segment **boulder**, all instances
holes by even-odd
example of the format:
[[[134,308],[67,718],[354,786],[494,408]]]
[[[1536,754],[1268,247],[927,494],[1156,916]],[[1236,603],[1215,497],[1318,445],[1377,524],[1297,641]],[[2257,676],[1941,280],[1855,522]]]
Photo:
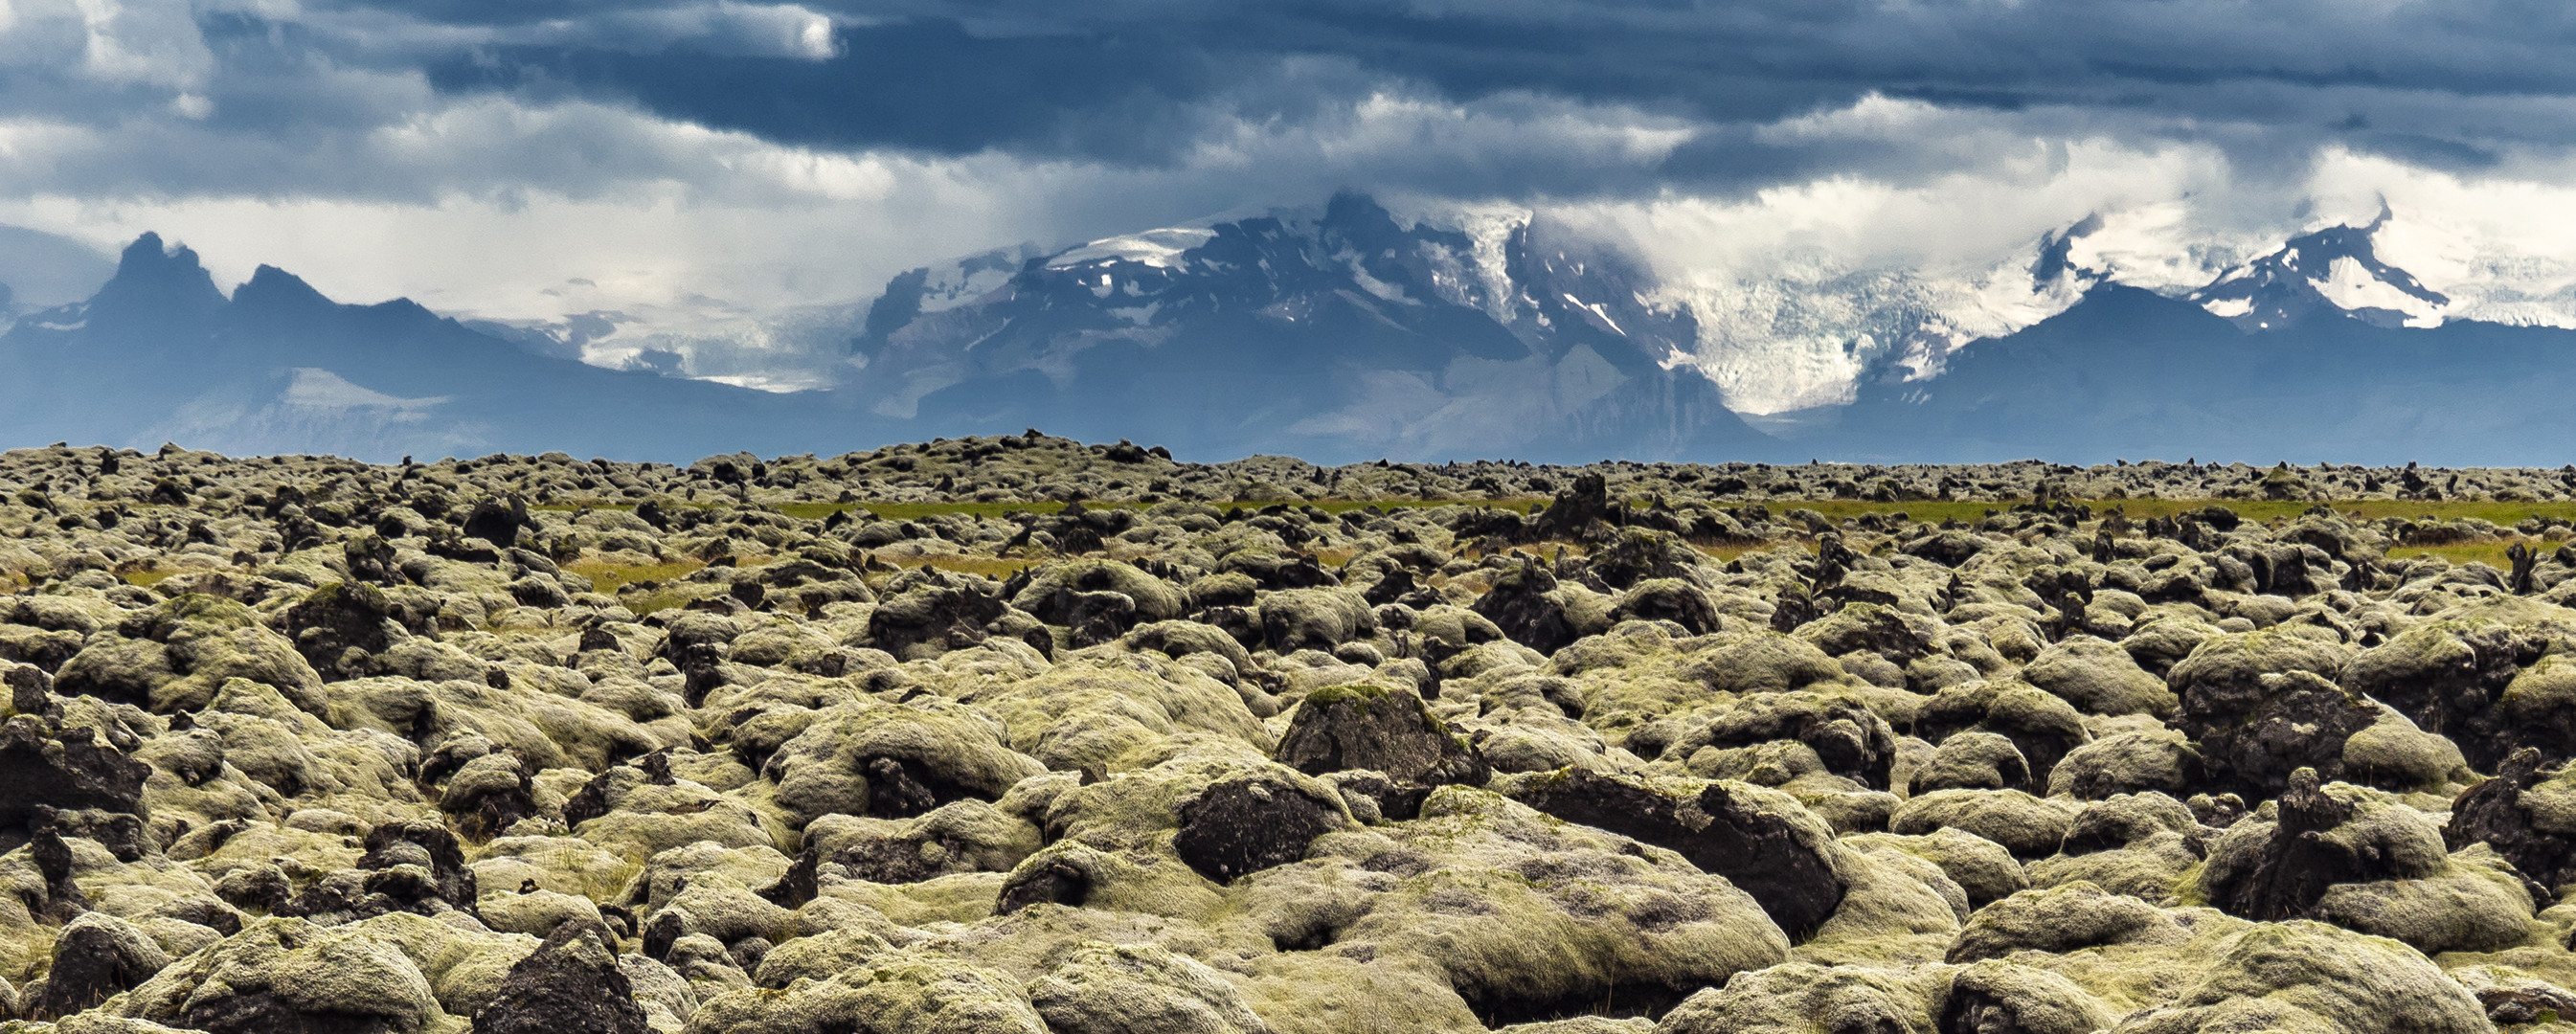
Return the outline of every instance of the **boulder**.
[[[68,811],[91,809],[128,813],[140,812],[143,786],[153,769],[104,742],[88,727],[50,728],[42,718],[19,714],[0,724],[0,828],[20,827],[34,817],[39,806]]]
[[[2050,971],[1992,959],[1970,964],[1953,975],[1948,997],[1942,1007],[1938,1027],[1942,1034],[2087,1034],[2108,1029],[2116,1018],[2098,999],[2068,978]]]
[[[2295,920],[2253,925],[2216,946],[2216,960],[2168,1003],[2127,1016],[2113,1029],[2116,1034],[2186,1034],[2222,1030],[2301,1030],[2346,1032],[2350,1034],[2485,1034],[2492,1029],[2478,1000],[2418,952],[2398,942],[2350,932],[2326,924]]]
[[[1218,970],[1158,945],[1086,942],[1028,987],[1030,1000],[1053,1034],[1266,1034],[1269,1029],[1245,1002],[1241,993]]]
[[[1678,737],[1661,751],[1666,758],[1686,759],[1701,748],[1729,749],[1755,746],[1780,740],[1792,740],[1813,750],[1828,771],[1871,789],[1888,790],[1897,749],[1895,731],[1863,702],[1841,693],[1804,691],[1748,694],[1734,701],[1701,727]]]
[[[2001,845],[2022,859],[2042,857],[2055,853],[2072,826],[2072,808],[2016,790],[1984,790],[1956,789],[1936,791],[1908,799],[1890,815],[1889,832],[1901,834],[1927,834],[1943,828],[1957,828]]]
[[[969,797],[994,801],[1020,780],[1045,771],[1040,763],[1005,746],[997,722],[958,706],[925,700],[902,705],[868,702],[838,705],[815,714],[809,724],[768,757],[760,772],[776,784],[776,802],[798,826],[831,813],[898,818],[925,813],[945,803]]]
[[[1246,874],[1301,859],[1312,840],[1345,824],[1332,803],[1311,798],[1295,786],[1281,780],[1241,779],[1214,784],[1181,808],[1172,846],[1183,862],[1203,876],[1224,884]]]
[[[1796,939],[1812,932],[1834,914],[1845,892],[1824,849],[1831,834],[1810,816],[1785,814],[1776,802],[1768,809],[1743,786],[1711,781],[1694,789],[1682,784],[1667,785],[1570,768],[1515,780],[1508,795],[1546,814],[1673,850],[1704,871],[1721,876],[1753,897],[1776,924]]]
[[[1986,906],[1970,917],[1946,955],[1949,962],[1963,963],[2006,958],[2023,951],[2063,954],[2097,946],[2117,944],[2178,945],[2191,938],[2190,930],[2155,907],[2131,897],[2108,893],[2091,883],[2080,881],[2057,887],[2020,892]]]
[[[2314,769],[2299,769],[2279,799],[2276,818],[2251,817],[2232,826],[2213,848],[2200,885],[2208,900],[2229,913],[2264,922],[2309,917],[2326,892],[2337,884],[2430,877],[2446,868],[2446,851],[2439,828],[2413,810],[2362,789],[2343,784],[2323,785]]]
[[[1366,684],[1327,687],[1311,691],[1299,704],[1279,744],[1276,756],[1281,763],[1313,776],[1350,769],[1376,771],[1403,785],[1430,786],[1454,783],[1481,785],[1488,775],[1487,767],[1471,746],[1449,729],[1414,692]]]
[[[65,925],[55,939],[51,965],[43,982],[29,993],[23,1010],[34,1019],[55,1019],[90,1009],[112,997],[137,987],[167,966],[172,960],[160,945],[130,923],[96,912],[84,913]]]
[[[2084,713],[2108,716],[2138,714],[2170,719],[2179,709],[2179,700],[2163,679],[2141,668],[2129,652],[2118,645],[2089,635],[2075,635],[2049,646],[2019,672],[2019,678],[2064,700]]]
[[[1359,593],[1343,589],[1310,588],[1275,591],[1260,601],[1257,612],[1263,640],[1271,649],[1283,654],[1309,648],[1329,651],[1343,643],[1376,635],[1377,628],[1373,609]]]
[[[2559,765],[2544,769],[2542,753],[2526,747],[2509,758],[2496,776],[2465,792],[2453,803],[2451,816],[2442,831],[2445,845],[2454,852],[2472,844],[2485,843],[2544,889],[2576,884],[2576,766]]]
[[[473,1017],[473,1034],[644,1034],[648,1029],[646,1015],[633,998],[631,983],[619,967],[615,935],[600,925],[576,920],[556,928],[533,952],[511,966],[497,993]]]

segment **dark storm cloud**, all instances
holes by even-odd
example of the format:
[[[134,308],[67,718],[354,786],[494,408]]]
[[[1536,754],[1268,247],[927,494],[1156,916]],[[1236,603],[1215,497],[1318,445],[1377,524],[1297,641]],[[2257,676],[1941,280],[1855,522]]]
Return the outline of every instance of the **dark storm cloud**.
[[[1544,156],[1458,167],[1459,185],[1545,195],[1737,187],[1840,170],[1903,179],[1974,161],[1920,139],[1784,139],[1762,127],[1879,95],[2013,117],[2031,133],[2214,144],[2247,168],[2299,164],[2325,143],[2425,166],[2470,171],[2576,143],[2576,64],[2564,61],[2576,14],[2547,4],[2196,0],[1758,0],[1728,4],[1613,0],[1179,2],[1175,0],[903,0],[871,4],[619,3],[612,0],[319,0],[299,6],[125,0],[47,19],[32,1],[0,35],[0,113],[113,130],[159,112],[173,91],[203,98],[189,133],[232,133],[327,153],[341,136],[403,124],[442,99],[602,102],[794,146],[1168,166],[1244,132],[1291,133],[1384,94],[1500,109],[1530,101],[1601,108],[1610,120],[1654,119],[1692,127],[1692,140],[1620,174]],[[95,10],[117,11],[107,38],[164,39],[168,53],[137,52],[117,75],[99,75]],[[167,7],[189,40],[141,13]],[[1440,189],[1411,171],[1396,186]],[[184,190],[183,157],[165,187]]]
[[[2505,147],[2559,148],[2576,139],[2576,120],[2550,102],[2492,126],[2460,121],[2448,108],[2470,99],[2552,102],[2576,90],[2576,68],[2561,58],[2576,25],[2563,7],[2528,4],[2109,2],[1880,2],[1379,4],[1374,2],[1044,4],[1000,2],[812,7],[835,16],[831,58],[713,51],[687,38],[639,48],[628,32],[592,40],[568,29],[546,44],[488,44],[422,51],[422,65],[443,92],[616,98],[661,114],[783,142],[837,148],[904,148],[944,155],[987,151],[1148,164],[1170,160],[1230,122],[1274,122],[1393,86],[1465,103],[1526,93],[1683,118],[1712,128],[1708,141],[1674,154],[1668,177],[1723,180],[1810,172],[1843,156],[1766,147],[1720,130],[1846,105],[1870,93],[1994,111],[2074,110],[2097,129],[2209,140],[2242,152],[2302,153],[2325,140],[2433,166],[2479,168]],[[445,26],[502,30],[552,19],[599,21],[598,6],[456,3],[406,9]],[[1288,79],[1283,64],[1320,60],[1349,74]]]
[[[629,98],[663,115],[716,127],[748,131],[778,142],[835,148],[900,147],[954,155],[993,148],[1118,158],[1156,157],[1157,141],[1187,139],[1194,128],[1189,112],[1233,79],[1207,51],[1118,36],[976,36],[954,22],[930,21],[841,29],[833,37],[839,55],[822,61],[702,53],[683,46],[652,54],[574,47],[493,47],[444,57],[428,64],[431,81],[444,90],[602,93]]]

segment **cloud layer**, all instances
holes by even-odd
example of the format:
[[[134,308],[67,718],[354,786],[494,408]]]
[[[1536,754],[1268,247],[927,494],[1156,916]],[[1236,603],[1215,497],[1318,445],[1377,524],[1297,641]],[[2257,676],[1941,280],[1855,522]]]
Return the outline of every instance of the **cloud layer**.
[[[2067,296],[2024,275],[2040,236],[2099,215],[2074,257],[2129,283],[2181,291],[2297,231],[2395,208],[2386,241],[2478,317],[2566,323],[2576,281],[2576,67],[2562,60],[2576,12],[2535,3],[2392,0],[1871,0],[1186,3],[1158,0],[837,3],[261,0],[0,0],[0,220],[106,250],[148,228],[198,246],[222,278],[277,263],[352,301],[408,295],[447,312],[518,323],[595,357],[673,351],[695,372],[787,387],[831,376],[834,323],[901,270],[998,247],[1051,246],[1361,189],[1419,211],[1524,209],[1630,241],[1710,330],[1699,361],[1742,407],[1759,413],[1833,400],[1856,367],[1891,356],[1936,366],[1942,349],[2046,315]]]

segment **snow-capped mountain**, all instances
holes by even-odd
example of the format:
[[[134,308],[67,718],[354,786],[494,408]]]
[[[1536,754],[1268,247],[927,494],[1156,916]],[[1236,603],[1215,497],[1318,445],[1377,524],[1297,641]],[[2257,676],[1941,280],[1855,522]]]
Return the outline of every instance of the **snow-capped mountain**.
[[[1317,213],[1288,213],[1111,238],[1016,263],[999,254],[899,276],[870,311],[843,388],[876,416],[934,424],[1027,422],[1072,434],[1204,442],[1221,452],[1295,448],[1301,455],[1692,454],[1761,442],[1693,365],[1698,329],[1688,309],[1656,300],[1651,276],[1614,250],[1554,229],[1544,219],[1488,220],[1454,229],[1426,221],[1405,225],[1370,198],[1343,195]]]
[[[993,252],[896,276],[881,297],[799,331],[830,344],[829,388],[758,391],[759,372],[683,377],[658,359],[603,370],[556,338],[445,318],[408,301],[345,305],[268,266],[227,295],[189,251],[144,235],[88,301],[25,311],[0,340],[0,446],[70,439],[147,446],[169,439],[235,451],[336,452],[367,457],[547,450],[669,460],[738,449],[790,453],[1035,427],[1094,440],[1128,439],[1210,459],[1278,451],[1324,461],[1514,457],[1533,459],[2102,458],[2187,442],[2186,455],[2286,449],[2299,458],[2495,460],[2508,441],[2547,450],[2575,425],[2576,375],[2554,374],[2576,337],[2560,326],[2550,277],[2487,277],[2391,216],[2299,235],[2186,290],[2141,291],[2102,258],[2103,219],[2079,220],[2011,259],[1964,271],[1784,264],[1721,283],[1660,275],[1633,251],[1524,210],[1392,213],[1369,198],[1343,195],[1321,209],[1158,229],[1061,248]]]
[[[2424,286],[2415,275],[2379,260],[2373,239],[2392,217],[2384,207],[2379,217],[2366,226],[2335,226],[2291,239],[2279,249],[2226,271],[2215,281],[2187,296],[2193,303],[2249,332],[2282,328],[2321,314],[2338,314],[2380,327],[2439,327],[2454,299]]]

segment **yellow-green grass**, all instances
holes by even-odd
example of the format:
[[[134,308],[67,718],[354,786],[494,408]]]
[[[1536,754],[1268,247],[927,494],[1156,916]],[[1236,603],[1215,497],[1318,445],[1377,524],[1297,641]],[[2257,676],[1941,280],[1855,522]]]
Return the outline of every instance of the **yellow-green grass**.
[[[683,577],[705,566],[704,562],[694,559],[648,564],[619,564],[598,560],[576,561],[563,565],[563,569],[590,579],[597,591],[614,595],[633,583],[644,581],[664,582]]]
[[[118,576],[127,583],[142,588],[150,588],[160,582],[183,572],[176,570],[153,568],[117,572]]]
[[[2390,560],[2407,560],[2436,555],[2455,564],[2483,563],[2500,570],[2511,570],[2511,561],[2507,554],[2515,544],[2525,544],[2544,557],[2558,548],[2560,544],[2543,540],[2516,538],[2501,541],[2461,543],[2429,546],[2391,548],[2387,555]]]

